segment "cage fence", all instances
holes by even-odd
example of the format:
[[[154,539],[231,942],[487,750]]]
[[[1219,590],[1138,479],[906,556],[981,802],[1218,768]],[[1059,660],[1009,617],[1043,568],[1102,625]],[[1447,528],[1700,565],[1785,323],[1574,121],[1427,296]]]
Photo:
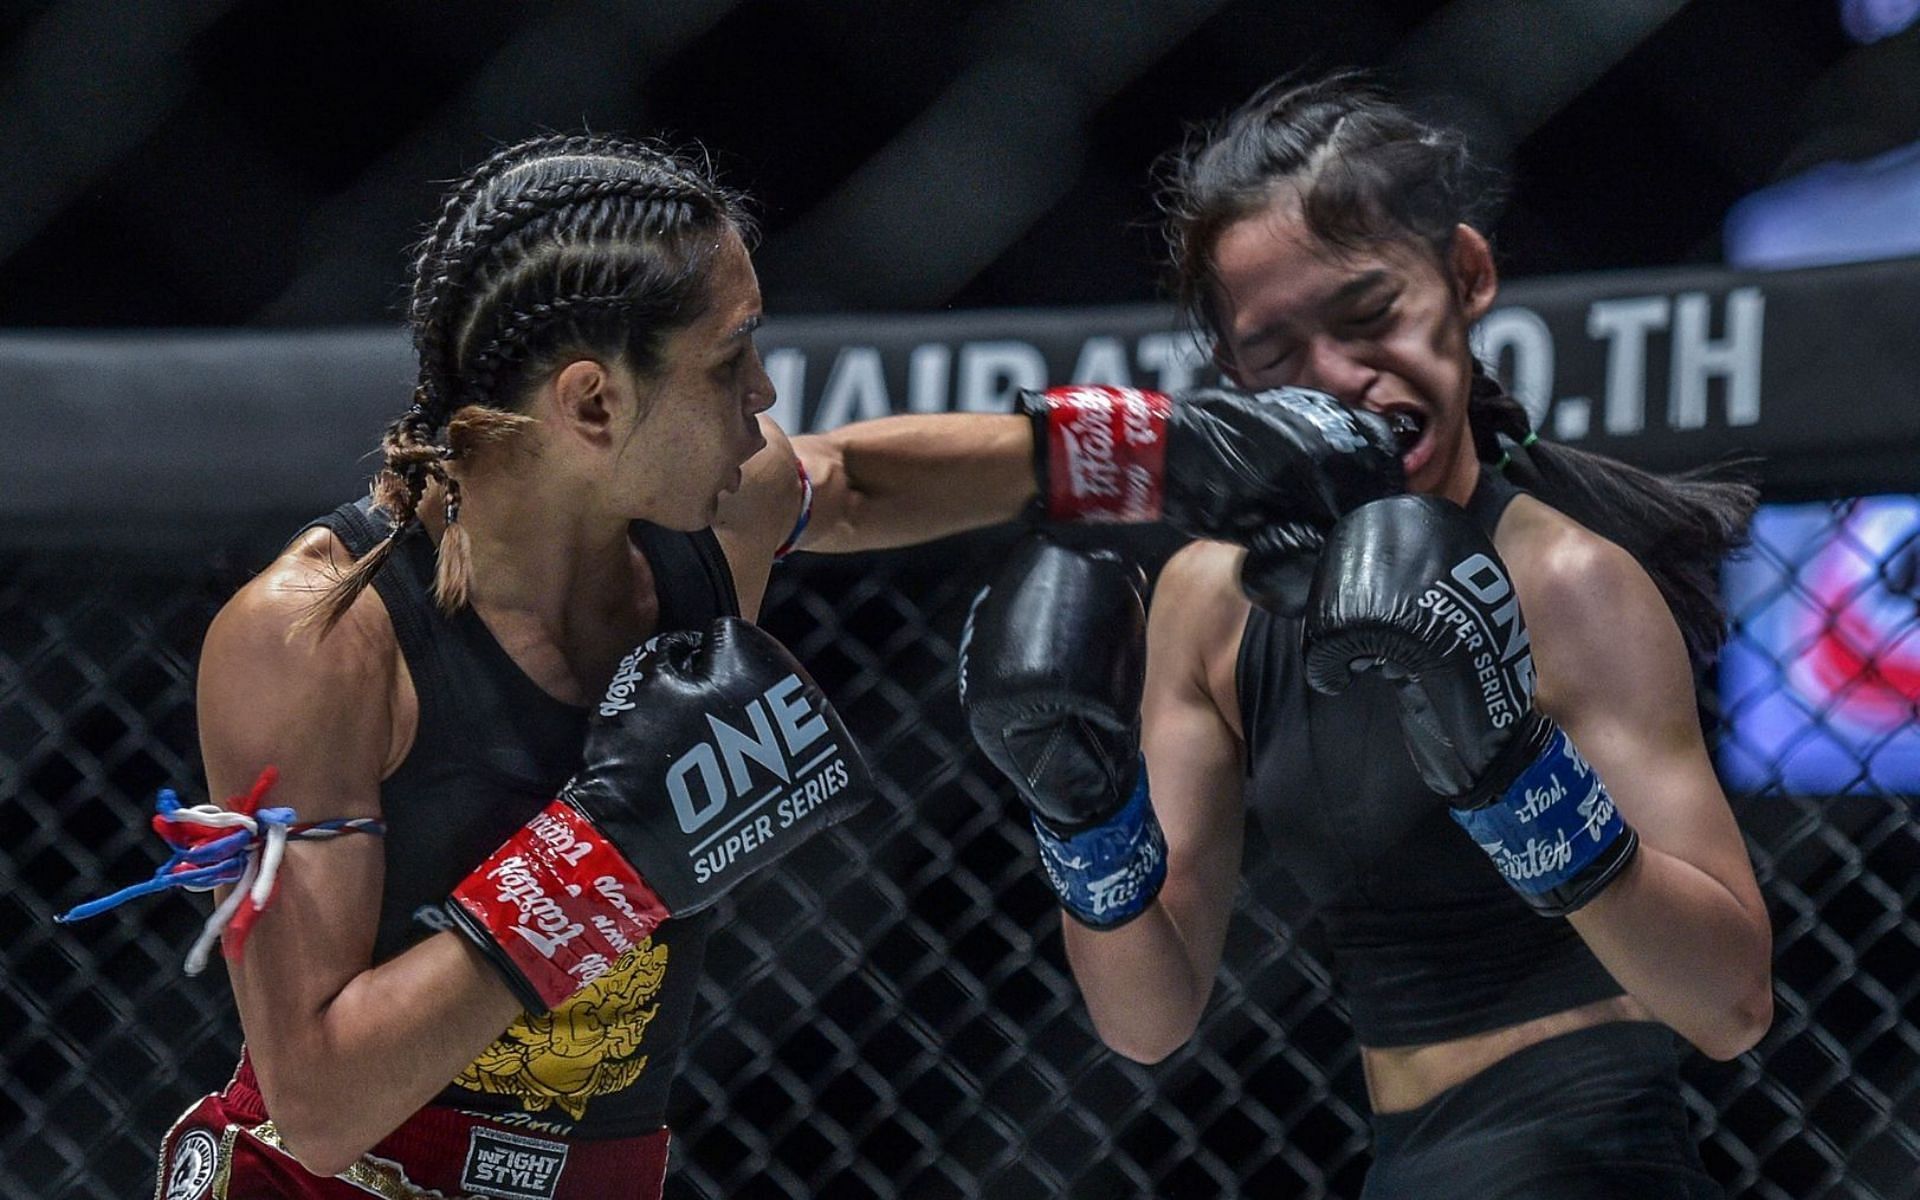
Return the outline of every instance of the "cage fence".
[[[1161,1064],[1140,1067],[1098,1044],[1064,963],[1057,912],[1015,801],[967,739],[953,692],[957,637],[968,601],[1017,531],[997,530],[883,555],[797,557],[777,572],[763,620],[807,662],[870,752],[883,793],[866,811],[723,903],[675,1103],[674,1197],[1352,1197],[1367,1167],[1366,1106],[1357,1053],[1305,906],[1253,837],[1217,992],[1194,1041]],[[1776,1025],[1757,1050],[1727,1064],[1689,1056],[1685,1095],[1709,1168],[1734,1198],[1897,1200],[1920,1196],[1920,930],[1911,913],[1920,875],[1920,840],[1898,780],[1914,754],[1916,508],[1886,499],[1783,506],[1763,514],[1752,550],[1727,573],[1735,642],[1702,697],[1776,930]],[[238,1024],[219,968],[188,981],[178,965],[201,911],[179,900],[119,910],[81,927],[55,928],[54,912],[151,871],[159,856],[145,823],[154,789],[196,781],[192,665],[207,622],[244,575],[234,558],[176,564],[74,552],[17,556],[0,567],[0,668],[0,1191],[9,1197],[127,1197],[150,1189],[157,1138],[189,1100],[223,1082],[238,1050]],[[1152,566],[1172,547],[1156,535],[1128,545]]]

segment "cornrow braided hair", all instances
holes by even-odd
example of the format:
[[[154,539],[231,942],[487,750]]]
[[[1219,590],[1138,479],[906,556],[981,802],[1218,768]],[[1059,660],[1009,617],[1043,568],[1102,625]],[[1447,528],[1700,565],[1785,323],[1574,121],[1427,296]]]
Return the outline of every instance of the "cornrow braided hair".
[[[429,394],[416,393],[415,404],[423,408],[438,408],[438,397],[430,395],[430,374],[423,368],[426,363],[440,361],[444,328],[431,320],[434,291],[421,285],[435,276],[434,261],[451,240],[455,229],[467,215],[481,191],[504,171],[538,153],[574,155],[591,152],[599,141],[589,136],[568,136],[522,143],[499,150],[481,163],[449,192],[431,232],[416,246],[412,271],[414,281],[407,312],[416,351],[422,363],[422,384]]]
[[[474,339],[478,346],[467,360],[464,375],[472,392],[481,395],[491,394],[501,374],[522,365],[530,351],[530,340],[537,330],[556,323],[578,319],[597,309],[614,316],[631,308],[634,303],[626,296],[577,293],[558,297],[548,301],[535,301],[520,307],[502,305],[495,308],[496,323],[484,339]]]
[[[1296,195],[1305,228],[1329,246],[1346,251],[1392,242],[1417,244],[1445,264],[1459,225],[1484,229],[1501,193],[1500,181],[1473,161],[1464,137],[1456,130],[1425,122],[1349,70],[1310,81],[1276,80],[1214,125],[1199,130],[1158,166],[1171,286],[1191,326],[1210,337],[1222,333],[1214,253],[1226,228],[1269,207],[1285,191]],[[1758,495],[1734,464],[1668,476],[1654,475],[1613,459],[1539,439],[1523,406],[1476,360],[1467,405],[1476,453],[1534,495],[1632,553],[1657,584],[1675,617],[1697,667],[1712,661],[1725,637],[1725,615],[1717,588],[1720,559],[1743,544]]]
[[[726,230],[749,240],[753,229],[741,197],[719,185],[707,160],[653,143],[581,133],[534,138],[496,151],[450,189],[428,234],[415,248],[407,313],[419,369],[411,406],[388,427],[381,442],[383,462],[372,487],[373,500],[392,522],[391,534],[344,571],[296,627],[332,628],[385,565],[431,491],[444,497],[444,520],[435,585],[436,602],[449,613],[466,604],[472,574],[467,536],[459,521],[462,491],[454,465],[485,443],[509,436],[530,419],[517,411],[541,376],[580,356],[618,361],[642,377],[657,369],[666,338],[698,317],[708,302],[706,272]]]

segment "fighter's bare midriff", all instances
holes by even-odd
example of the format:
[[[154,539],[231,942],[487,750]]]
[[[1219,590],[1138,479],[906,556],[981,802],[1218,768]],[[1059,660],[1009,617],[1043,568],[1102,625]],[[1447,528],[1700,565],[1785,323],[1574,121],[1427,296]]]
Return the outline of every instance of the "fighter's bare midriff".
[[[1423,1045],[1385,1048],[1360,1047],[1372,1110],[1382,1113],[1402,1112],[1414,1109],[1520,1050],[1558,1036],[1612,1021],[1644,1021],[1653,1019],[1646,1008],[1630,996],[1622,995],[1471,1036]]]

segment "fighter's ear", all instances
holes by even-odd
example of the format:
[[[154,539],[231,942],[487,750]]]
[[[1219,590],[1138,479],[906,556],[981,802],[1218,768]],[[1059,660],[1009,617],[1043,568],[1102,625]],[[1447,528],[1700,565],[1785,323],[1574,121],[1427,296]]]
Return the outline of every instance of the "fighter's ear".
[[[1484,235],[1468,224],[1456,225],[1449,249],[1447,267],[1450,284],[1469,322],[1476,321],[1490,309],[1498,289],[1498,276],[1490,246]]]
[[[609,442],[618,400],[615,394],[618,383],[611,368],[596,359],[582,358],[568,363],[555,371],[542,391],[540,401],[550,410],[545,414],[562,426],[592,442],[600,443]]]

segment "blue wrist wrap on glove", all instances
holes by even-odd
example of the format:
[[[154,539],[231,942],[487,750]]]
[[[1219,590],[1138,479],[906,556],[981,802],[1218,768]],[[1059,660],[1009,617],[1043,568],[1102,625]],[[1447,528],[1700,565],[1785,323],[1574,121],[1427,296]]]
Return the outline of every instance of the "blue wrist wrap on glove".
[[[1082,923],[1099,930],[1117,927],[1142,913],[1165,884],[1168,848],[1150,802],[1147,775],[1143,762],[1133,792],[1126,804],[1106,822],[1064,838],[1053,833],[1036,819],[1034,823],[1043,867],[1064,908]]]
[[[1580,755],[1563,731],[1556,729],[1546,748],[1497,801],[1475,810],[1450,809],[1452,816],[1490,856],[1507,882],[1524,895],[1539,896],[1570,881],[1627,831],[1610,795],[1596,772]]]

